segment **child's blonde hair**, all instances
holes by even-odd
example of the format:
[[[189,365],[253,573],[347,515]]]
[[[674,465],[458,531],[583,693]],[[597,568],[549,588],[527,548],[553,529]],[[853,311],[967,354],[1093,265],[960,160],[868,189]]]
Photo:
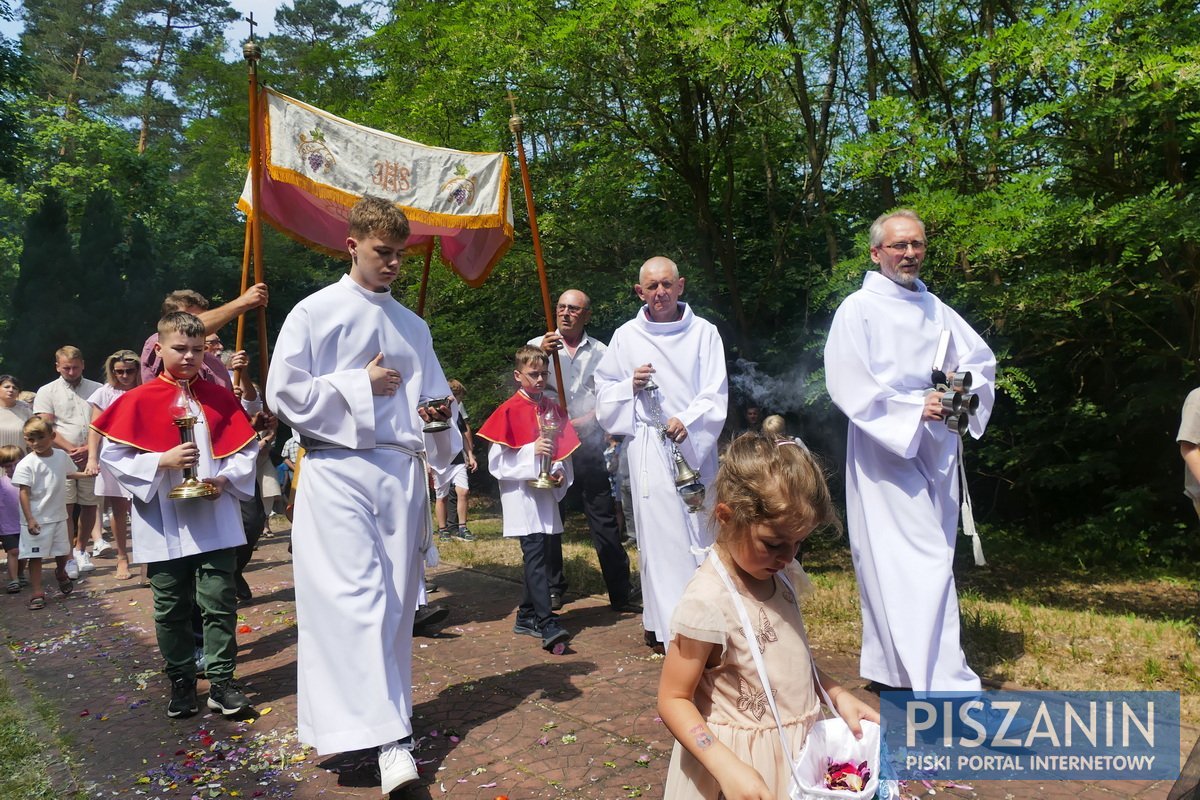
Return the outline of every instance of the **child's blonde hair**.
[[[21,449],[13,445],[4,445],[0,447],[0,467],[6,466],[20,461],[23,456]]]
[[[516,352],[514,356],[514,368],[519,371],[524,367],[539,363],[548,365],[549,359],[545,352],[538,347],[530,345],[523,345]]]
[[[461,400],[466,394],[465,386],[459,381],[455,379],[449,379],[447,382],[452,393],[455,398],[461,401]]]
[[[767,435],[775,439],[787,438],[786,421],[781,415],[769,415],[762,422],[762,432]]]
[[[732,511],[725,523],[718,521],[714,510],[714,523],[718,529],[717,542],[727,545],[737,541],[747,534],[753,524],[760,523],[808,531],[827,525],[841,531],[841,523],[831,498],[823,469],[809,452],[790,441],[776,442],[773,437],[758,433],[746,433],[735,439],[727,449],[712,488],[715,506],[722,503]]]
[[[37,434],[50,437],[54,437],[54,429],[52,425],[40,416],[31,416],[24,424],[22,430],[23,436],[28,436],[32,434]]]

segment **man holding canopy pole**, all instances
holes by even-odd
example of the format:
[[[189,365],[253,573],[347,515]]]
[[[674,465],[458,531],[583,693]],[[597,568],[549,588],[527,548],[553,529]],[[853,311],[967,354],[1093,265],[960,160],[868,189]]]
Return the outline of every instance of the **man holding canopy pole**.
[[[559,297],[556,308],[557,329],[527,342],[559,357],[554,361],[561,373],[573,425],[582,443],[572,457],[575,478],[567,494],[568,500],[573,493],[580,500],[591,534],[613,611],[634,613],[641,610],[638,600],[640,593],[631,588],[629,560],[621,539],[609,477],[604,461],[605,432],[597,423],[595,411],[596,395],[595,370],[607,349],[606,345],[588,334],[586,328],[591,316],[591,299],[579,289],[568,289]],[[561,608],[566,591],[565,578],[561,573],[551,577],[551,605],[554,610]],[[554,400],[558,400],[554,366],[550,366],[551,376],[545,392]],[[560,536],[551,545],[561,547]]]
[[[726,418],[728,389],[723,343],[715,326],[695,315],[687,304],[679,301],[686,284],[674,262],[658,255],[642,264],[635,292],[646,304],[614,333],[605,356],[596,369],[596,417],[603,430],[627,437],[635,520],[640,536],[640,560],[646,644],[657,649],[669,643],[669,622],[684,588],[704,556],[693,549],[710,546],[714,539],[706,508],[690,509],[677,491],[675,450],[699,477],[699,483],[711,482],[717,471],[717,442]]]

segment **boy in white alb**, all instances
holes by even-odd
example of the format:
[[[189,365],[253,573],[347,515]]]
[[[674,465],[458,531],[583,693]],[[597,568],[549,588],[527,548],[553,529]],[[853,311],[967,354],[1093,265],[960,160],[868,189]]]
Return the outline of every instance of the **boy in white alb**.
[[[421,402],[449,397],[450,389],[434,352],[428,325],[391,296],[410,229],[403,212],[382,198],[366,197],[350,210],[347,247],[352,259],[351,273],[300,302],[288,315],[276,344],[266,389],[268,405],[300,436],[305,452],[295,500],[292,536],[298,631],[298,726],[301,740],[322,754],[377,748],[382,792],[386,793],[420,779],[412,754],[412,631],[421,588],[423,549],[433,544],[424,457],[442,467],[463,447],[456,428],[423,436],[423,423],[449,418],[448,402],[429,410]]]
[[[18,487],[22,517],[20,534],[19,559],[29,559],[27,571],[33,593],[27,607],[32,611],[46,607],[42,584],[42,558],[54,558],[56,565],[55,575],[62,594],[68,594],[75,588],[65,569],[71,547],[67,524],[67,481],[84,476],[63,450],[54,448],[54,431],[51,425],[39,417],[32,417],[23,426],[23,435],[30,452],[16,465],[11,482]]]

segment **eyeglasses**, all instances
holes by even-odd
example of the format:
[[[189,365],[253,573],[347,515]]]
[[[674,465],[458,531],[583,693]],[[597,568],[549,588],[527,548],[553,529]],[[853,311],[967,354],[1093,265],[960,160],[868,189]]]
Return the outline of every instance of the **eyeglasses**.
[[[558,304],[556,308],[559,313],[580,314],[588,308],[582,307],[566,304]]]
[[[921,252],[925,251],[927,244],[925,241],[917,240],[911,241],[902,241],[884,245],[885,248],[895,253],[900,254],[906,253],[910,247],[916,252]]]
[[[219,338],[213,338],[211,339],[206,339],[205,342],[206,345],[215,345],[223,343]]]
[[[131,375],[136,372],[136,368],[128,368],[124,369],[118,368],[114,368],[112,371],[114,375]]]

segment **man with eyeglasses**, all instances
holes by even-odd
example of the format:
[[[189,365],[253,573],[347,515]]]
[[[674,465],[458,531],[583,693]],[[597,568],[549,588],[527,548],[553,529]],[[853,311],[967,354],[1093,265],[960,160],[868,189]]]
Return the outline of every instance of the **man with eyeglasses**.
[[[559,297],[556,309],[557,330],[530,340],[528,344],[542,349],[548,357],[557,352],[567,399],[568,412],[581,444],[572,457],[574,480],[563,501],[579,498],[586,517],[608,592],[611,607],[614,611],[635,613],[641,611],[639,603],[640,591],[634,591],[631,585],[629,558],[623,546],[607,470],[604,463],[605,433],[595,418],[596,393],[595,370],[608,347],[586,333],[586,327],[591,318],[590,298],[580,290],[570,288]],[[565,576],[560,570],[558,575],[550,575],[552,610],[562,608],[567,587]],[[557,384],[551,357],[545,393],[557,402]],[[553,546],[561,548],[561,537],[551,537]]]
[[[846,476],[847,524],[861,600],[864,628],[859,672],[878,690],[899,689],[977,692],[981,687],[977,674],[968,666],[960,644],[959,612],[952,567],[959,516],[961,437],[944,423],[940,392],[932,392],[931,371],[937,369],[948,374],[970,372],[980,404],[968,427],[976,439],[983,434],[993,405],[996,358],[988,346],[962,317],[929,292],[919,276],[926,254],[925,226],[913,211],[904,209],[879,217],[870,229],[870,256],[880,269],[866,273],[862,287],[844,300],[835,314],[825,349],[826,384],[832,400],[849,418]]]
[[[705,485],[710,485],[717,468],[717,442],[725,422],[728,404],[728,387],[723,343],[715,325],[697,316],[688,304],[680,301],[686,282],[674,261],[660,256],[647,260],[640,269],[635,292],[644,303],[633,319],[618,327],[596,372],[597,401],[596,412],[600,425],[611,434],[627,436],[633,505],[639,538],[645,643],[660,653],[670,642],[670,620],[686,585],[703,559],[696,549],[712,545],[715,535],[709,524],[709,504],[692,514],[676,491],[674,459],[664,439],[670,439]]]

